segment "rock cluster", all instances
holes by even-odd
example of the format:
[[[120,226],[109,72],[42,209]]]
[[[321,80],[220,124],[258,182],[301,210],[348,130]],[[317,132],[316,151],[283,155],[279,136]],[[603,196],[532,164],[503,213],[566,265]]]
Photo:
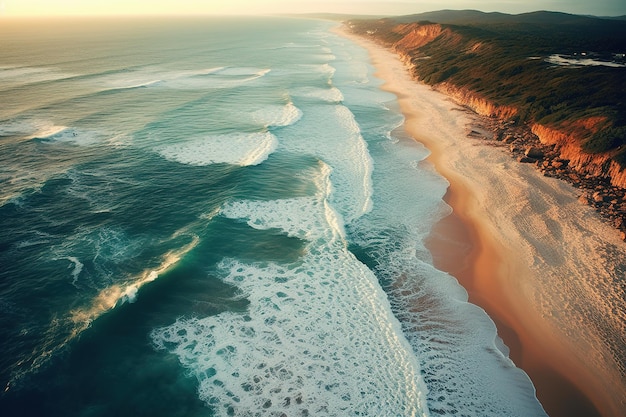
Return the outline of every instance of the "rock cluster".
[[[626,241],[626,189],[611,185],[610,179],[581,173],[571,168],[567,159],[562,159],[558,148],[554,145],[545,145],[540,142],[537,136],[533,134],[528,126],[516,124],[514,121],[495,118],[481,117],[476,120],[476,126],[472,126],[468,136],[473,137],[481,137],[487,140],[491,140],[492,144],[507,149],[511,155],[521,163],[533,164],[544,176],[557,178],[566,181],[581,190],[579,201],[584,204],[594,207],[608,222],[620,231],[622,239]],[[475,133],[488,130],[493,135],[479,135]]]

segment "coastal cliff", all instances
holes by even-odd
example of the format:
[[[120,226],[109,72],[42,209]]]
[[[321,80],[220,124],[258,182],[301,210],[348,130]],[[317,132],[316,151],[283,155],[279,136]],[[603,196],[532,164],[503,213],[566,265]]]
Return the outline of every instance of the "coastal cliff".
[[[464,87],[459,87],[447,82],[443,82],[436,85],[436,89],[451,97],[457,102],[471,109],[482,116],[493,117],[501,119],[510,119],[517,115],[519,111],[515,106],[499,105]]]
[[[605,117],[595,117],[576,120],[559,127],[552,127],[536,123],[529,123],[528,128],[539,140],[543,145],[552,145],[557,152],[558,158],[569,161],[569,167],[581,174],[601,178],[607,179],[611,185],[626,189],[626,167],[617,162],[614,157],[623,148],[619,148],[607,152],[591,153],[584,150],[581,144],[602,128],[598,126],[608,123]],[[455,86],[449,83],[444,82],[434,86],[437,90],[446,94],[460,104],[470,109],[480,115],[505,121],[512,119],[518,115],[520,111],[516,106],[499,105],[465,88]]]
[[[576,130],[556,129],[538,124],[532,124],[532,131],[539,139],[543,143],[549,145],[555,145],[559,152],[561,158],[569,160],[569,166],[583,174],[599,177],[607,178],[612,185],[622,188],[626,188],[626,169],[618,163],[612,158],[616,151],[605,152],[596,154],[589,153],[582,150],[580,144],[580,136],[577,136]]]
[[[547,175],[560,177],[583,189],[583,195],[597,196],[580,198],[606,214],[626,236],[626,103],[626,59],[622,51],[626,51],[626,22],[544,12],[521,15],[494,15],[477,12],[445,12],[372,20],[347,21],[347,25],[353,33],[368,37],[392,49],[409,68],[413,77],[448,95],[461,105],[488,119],[495,132],[494,139],[510,144],[512,151],[527,151],[530,147],[541,148],[540,157],[530,158],[526,155],[519,158],[523,162],[532,162]]]

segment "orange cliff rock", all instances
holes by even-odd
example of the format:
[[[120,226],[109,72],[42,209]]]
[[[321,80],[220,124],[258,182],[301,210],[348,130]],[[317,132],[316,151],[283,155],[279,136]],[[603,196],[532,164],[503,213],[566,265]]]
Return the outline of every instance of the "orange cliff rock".
[[[562,158],[570,161],[570,167],[581,173],[597,177],[603,177],[609,179],[612,185],[622,188],[626,188],[626,170],[615,161],[611,159],[615,152],[609,152],[594,154],[587,153],[582,150],[580,144],[580,139],[581,135],[587,136],[589,132],[597,128],[598,124],[598,120],[589,120],[576,121],[573,129],[561,130],[539,124],[532,124],[532,132],[539,138],[542,143],[549,145],[555,145]]]
[[[582,139],[586,138],[601,129],[606,122],[606,118],[596,117],[571,122],[559,128],[550,127],[536,123],[531,124],[531,132],[537,136],[543,145],[555,145],[555,150],[561,159],[568,160],[570,168],[584,175],[608,179],[613,186],[626,189],[626,168],[622,166],[612,158],[619,149],[615,151],[594,154],[586,152],[581,148]],[[518,114],[518,110],[515,106],[498,105],[465,88],[456,86],[445,82],[433,86],[438,90],[453,98],[458,104],[462,105],[483,116],[505,120],[510,119]]]
[[[490,117],[495,117],[501,119],[509,119],[518,114],[518,108],[511,106],[497,105],[466,88],[456,86],[449,83],[443,82],[435,86],[436,89],[453,98],[458,103],[471,109],[480,115]]]
[[[409,24],[399,25],[393,28],[393,32],[403,36],[399,41],[394,44],[394,48],[396,51],[406,53],[419,48],[429,43],[441,35],[444,31],[440,24],[426,24],[413,23]],[[446,30],[448,35],[452,34],[450,30]]]

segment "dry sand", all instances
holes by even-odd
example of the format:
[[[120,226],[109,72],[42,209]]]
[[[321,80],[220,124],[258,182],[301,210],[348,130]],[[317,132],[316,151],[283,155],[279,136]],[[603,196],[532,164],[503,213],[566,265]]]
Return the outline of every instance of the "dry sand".
[[[577,201],[577,190],[562,181],[544,177],[531,166],[514,161],[507,153],[480,139],[466,137],[468,128],[477,117],[454,103],[444,95],[412,79],[397,55],[373,42],[338,29],[338,33],[367,48],[378,77],[385,81],[383,89],[396,94],[405,118],[405,130],[432,152],[429,159],[451,184],[445,199],[453,209],[453,214],[439,223],[429,238],[428,244],[437,267],[455,276],[470,294],[470,301],[484,308],[497,325],[499,333],[511,350],[511,359],[529,374],[537,390],[537,396],[550,416],[593,416],[618,417],[626,414],[626,244],[620,240],[617,231],[605,224],[595,212]]]

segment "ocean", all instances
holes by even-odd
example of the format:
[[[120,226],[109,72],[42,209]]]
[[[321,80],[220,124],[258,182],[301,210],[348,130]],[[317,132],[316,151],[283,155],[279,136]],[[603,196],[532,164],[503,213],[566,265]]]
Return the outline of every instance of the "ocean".
[[[429,152],[405,133],[395,96],[381,90],[365,50],[332,32],[333,22],[291,18],[161,18],[92,19],[4,21],[0,27],[0,302],[0,413],[4,416],[466,416],[492,417],[545,415],[527,375],[513,365],[492,321],[481,309],[467,302],[467,294],[454,278],[434,268],[424,241],[434,224],[451,211],[442,199],[448,184],[425,160]]]

